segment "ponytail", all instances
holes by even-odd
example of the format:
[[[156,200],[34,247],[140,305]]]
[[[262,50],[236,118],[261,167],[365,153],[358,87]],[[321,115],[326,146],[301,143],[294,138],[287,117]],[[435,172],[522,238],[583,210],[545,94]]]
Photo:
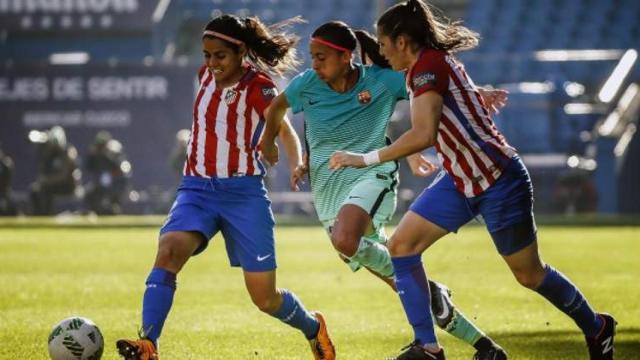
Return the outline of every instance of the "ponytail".
[[[390,64],[388,62],[380,53],[380,48],[379,44],[375,38],[365,30],[355,30],[354,32],[360,46],[360,55],[362,63],[366,63],[366,59],[370,59],[372,63],[380,67],[385,68],[390,68]]]
[[[450,52],[454,52],[471,49],[477,46],[479,41],[479,35],[463,26],[460,21],[453,22],[439,13],[435,9],[419,0],[409,0],[404,3],[397,4],[385,11],[377,22],[378,27],[382,33],[394,39],[401,34],[406,36],[418,46]]]
[[[219,38],[226,42],[228,46],[237,51],[243,43],[246,47],[248,59],[259,69],[267,73],[281,75],[290,70],[294,70],[300,63],[296,56],[295,47],[299,38],[282,31],[283,28],[295,23],[304,22],[300,17],[291,18],[268,27],[256,17],[239,18],[232,15],[224,15],[210,21],[205,28],[204,36],[211,36]]]

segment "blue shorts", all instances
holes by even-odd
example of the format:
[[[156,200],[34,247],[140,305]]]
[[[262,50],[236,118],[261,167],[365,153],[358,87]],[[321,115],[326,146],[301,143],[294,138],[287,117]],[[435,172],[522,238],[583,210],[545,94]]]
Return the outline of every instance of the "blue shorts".
[[[537,231],[533,213],[533,187],[527,169],[519,157],[515,156],[510,161],[497,181],[481,194],[472,198],[468,198],[456,188],[452,178],[443,171],[438,176],[430,186],[421,193],[411,206],[410,210],[426,219],[450,232],[457,232],[459,228],[479,215],[481,215],[499,253],[504,256],[510,255],[526,247],[536,240]]]
[[[268,197],[260,176],[235,177],[219,179],[209,179],[191,176],[184,176],[178,189],[176,199],[159,234],[176,231],[194,231],[202,234],[203,240],[201,246],[194,252],[195,256],[207,247],[209,241],[218,231],[222,232],[228,256],[231,266],[241,266],[245,271],[254,272],[272,271],[276,268],[274,237],[273,229],[275,224]]]

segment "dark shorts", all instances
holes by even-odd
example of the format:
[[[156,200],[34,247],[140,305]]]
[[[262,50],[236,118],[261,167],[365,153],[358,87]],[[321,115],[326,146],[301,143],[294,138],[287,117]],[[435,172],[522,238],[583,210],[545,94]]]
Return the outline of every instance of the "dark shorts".
[[[473,219],[481,215],[499,253],[504,256],[512,254],[526,247],[536,240],[537,231],[533,211],[533,187],[527,169],[519,157],[515,155],[496,182],[481,194],[472,198],[468,198],[455,187],[452,177],[442,171],[430,186],[421,193],[411,206],[410,210],[437,225],[451,232],[457,232],[459,228]]]
[[[256,272],[270,271],[276,268],[274,237],[273,229],[275,224],[268,197],[260,176],[235,177],[220,179],[209,179],[185,175],[178,189],[176,199],[159,234],[175,231],[193,231],[201,233],[205,240],[193,255],[203,252],[209,241],[218,231],[222,232],[231,266],[241,266],[245,271]]]

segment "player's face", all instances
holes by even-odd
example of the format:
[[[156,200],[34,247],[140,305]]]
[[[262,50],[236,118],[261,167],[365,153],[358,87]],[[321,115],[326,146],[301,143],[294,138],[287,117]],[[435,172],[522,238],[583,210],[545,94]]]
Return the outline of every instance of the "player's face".
[[[242,68],[245,52],[242,47],[238,52],[228,46],[224,41],[216,38],[205,37],[202,42],[205,65],[214,76],[217,84],[225,84],[234,82],[244,72]]]
[[[397,45],[397,41],[392,40],[389,36],[382,33],[379,30],[377,36],[380,47],[380,54],[388,61],[391,66],[393,70],[400,71],[405,70],[407,66],[404,60],[402,53]]]
[[[320,79],[325,82],[332,82],[346,74],[350,64],[351,58],[350,53],[338,51],[322,44],[311,42],[310,46],[310,50],[312,61],[312,67]]]

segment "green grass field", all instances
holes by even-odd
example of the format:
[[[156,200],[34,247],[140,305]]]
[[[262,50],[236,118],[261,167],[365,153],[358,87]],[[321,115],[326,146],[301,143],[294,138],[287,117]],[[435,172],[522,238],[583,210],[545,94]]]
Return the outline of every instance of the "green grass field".
[[[157,228],[27,228],[0,226],[0,359],[47,359],[46,340],[53,324],[66,317],[80,315],[94,320],[102,330],[106,343],[104,359],[117,359],[114,342],[117,338],[134,336],[140,324],[140,308],[145,279],[155,256]],[[450,285],[458,307],[504,346],[513,359],[587,359],[582,336],[573,323],[536,294],[519,286],[497,254],[483,227],[469,227],[457,235],[449,235],[428,251],[424,258],[430,277]],[[205,253],[191,260],[180,275],[174,306],[164,329],[161,350],[163,359],[220,359],[231,360],[262,359],[309,359],[308,345],[301,334],[256,310],[246,294],[240,271],[229,267],[222,242],[218,235]],[[294,290],[309,308],[324,311],[340,360],[387,359],[413,338],[396,295],[379,280],[364,271],[354,274],[339,260],[320,227],[279,227],[277,233],[279,286]],[[635,227],[541,227],[541,242],[543,258],[565,273],[581,288],[595,308],[615,314],[619,322],[616,352],[616,359],[640,359],[640,227]],[[442,332],[437,332],[449,359],[470,359],[474,349]]]

